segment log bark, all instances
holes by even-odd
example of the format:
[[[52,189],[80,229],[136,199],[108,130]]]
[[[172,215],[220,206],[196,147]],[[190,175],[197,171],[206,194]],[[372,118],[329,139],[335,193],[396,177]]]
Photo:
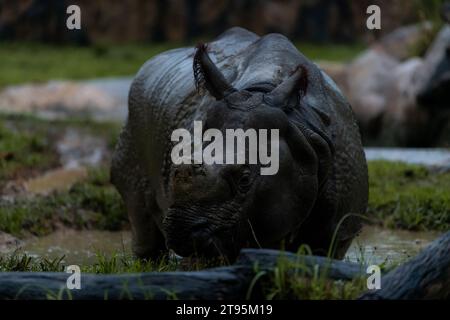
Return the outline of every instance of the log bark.
[[[351,280],[358,277],[362,277],[366,276],[366,267],[361,264],[351,263],[319,256],[298,255],[293,253],[267,249],[245,249],[241,251],[236,264],[244,266],[254,266],[257,264],[259,270],[270,271],[277,265],[279,259],[283,259],[288,262],[289,262],[292,268],[300,266],[306,269],[305,276],[311,275],[312,272],[316,269],[319,274],[323,275],[330,279],[337,280]]]
[[[247,270],[234,266],[194,272],[155,272],[135,274],[105,275],[81,274],[81,289],[67,290],[66,282],[70,274],[45,272],[34,273],[10,272],[0,274],[0,299],[13,299],[36,300],[55,298],[64,299],[101,300],[106,299],[110,300],[125,299],[137,300],[146,299],[211,299],[215,300],[228,299],[238,299],[243,297],[249,277]]]
[[[255,266],[260,271],[270,272],[277,264],[278,259],[282,259],[291,264],[288,266],[302,265],[306,271],[305,276],[312,274],[314,270],[325,276],[335,279],[349,280],[363,275],[364,271],[360,265],[314,256],[300,256],[293,253],[262,249],[244,249],[233,266],[208,269],[192,272],[155,272],[135,274],[105,275],[81,274],[81,290],[67,290],[66,282],[70,274],[66,273],[38,272],[12,272],[0,273],[0,299],[25,299],[29,300],[54,298],[71,299],[166,299],[174,298],[181,299],[245,299],[251,283],[255,275]]]

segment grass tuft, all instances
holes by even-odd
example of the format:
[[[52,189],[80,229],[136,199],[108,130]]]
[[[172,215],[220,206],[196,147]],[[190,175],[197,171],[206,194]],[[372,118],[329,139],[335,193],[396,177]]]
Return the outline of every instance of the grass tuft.
[[[369,199],[368,214],[371,218],[375,218],[380,224],[386,227],[403,229],[415,231],[425,231],[429,230],[446,231],[450,229],[450,172],[444,173],[434,173],[421,166],[383,161],[370,161],[369,166]]]

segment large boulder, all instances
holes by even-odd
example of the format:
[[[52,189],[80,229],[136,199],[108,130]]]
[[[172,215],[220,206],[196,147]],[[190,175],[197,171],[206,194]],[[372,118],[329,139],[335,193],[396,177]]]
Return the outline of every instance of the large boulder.
[[[388,105],[383,116],[383,128],[380,137],[389,144],[400,144],[410,146],[428,146],[446,142],[447,147],[450,139],[445,129],[448,124],[450,117],[450,60],[448,51],[450,46],[450,27],[446,26],[439,33],[423,59],[415,58],[402,63],[392,74],[392,86],[387,93]]]
[[[387,93],[393,80],[392,75],[392,71],[399,66],[399,62],[389,55],[379,50],[371,49],[363,53],[353,62],[348,67],[346,71],[346,81],[342,87],[352,106],[362,131],[372,136],[378,133],[380,120],[387,107]]]
[[[382,51],[395,59],[403,61],[411,57],[417,52],[418,48],[425,38],[430,36],[433,26],[430,22],[426,22],[418,24],[408,25],[397,29],[383,37],[372,45],[373,48]]]
[[[439,33],[423,58],[414,57],[401,61],[406,57],[406,53],[394,45],[395,39],[401,39],[407,32],[417,34],[418,29],[404,29],[395,34],[388,36],[384,43],[373,46],[362,54],[348,66],[345,72],[345,77],[340,73],[341,80],[335,79],[341,86],[351,103],[366,142],[387,145],[420,146],[428,146],[448,144],[448,124],[450,117],[450,60],[449,56],[450,38],[450,26],[445,26]]]

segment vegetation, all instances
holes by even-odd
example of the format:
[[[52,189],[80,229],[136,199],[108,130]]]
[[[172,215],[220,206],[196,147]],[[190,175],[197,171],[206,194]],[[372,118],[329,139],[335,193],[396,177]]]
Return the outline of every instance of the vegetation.
[[[23,43],[3,43],[0,47],[0,59],[1,63],[0,86],[28,82],[39,82],[60,79],[79,79],[133,75],[147,59],[174,46],[175,45],[126,45],[81,47],[73,46],[60,46],[37,43]],[[32,52],[32,59],[29,58]]]
[[[369,200],[368,215],[381,225],[391,228],[399,228],[409,230],[433,230],[446,231],[450,229],[450,173],[434,173],[421,166],[381,161],[371,161],[369,165]]]
[[[121,198],[109,181],[108,168],[99,168],[89,170],[89,178],[72,186],[68,191],[55,193],[50,196],[37,196],[29,198],[18,198],[11,202],[4,202],[0,204],[0,230],[21,237],[31,234],[39,236],[49,234],[62,225],[77,229],[120,230],[126,223],[125,209]]]
[[[349,62],[359,54],[365,49],[365,45],[360,43],[350,44],[324,44],[302,43],[296,43],[297,48],[302,52],[305,56],[314,61],[321,61],[344,62]]]
[[[87,273],[103,274],[143,272],[152,272],[175,271],[180,267],[178,261],[173,258],[163,257],[157,260],[149,261],[137,259],[130,255],[117,253],[110,256],[106,256],[99,252],[96,257],[96,262],[90,265],[85,265],[81,266],[81,271]],[[0,272],[64,272],[66,267],[64,256],[51,259],[44,257],[32,257],[26,254],[17,252],[11,254],[0,256]],[[189,270],[196,270],[204,265],[192,264]]]
[[[8,123],[0,122],[0,185],[7,180],[17,177],[22,172],[27,170],[28,174],[31,170],[41,171],[49,168],[55,165],[58,159],[56,157],[47,135],[40,131],[29,132],[23,131],[19,131],[15,128],[8,126]]]
[[[412,56],[424,56],[427,50],[430,46],[434,40],[437,34],[440,30],[444,24],[444,22],[441,16],[441,10],[445,0],[415,0],[415,5],[417,9],[419,16],[419,20],[422,22],[431,22],[431,28],[425,31],[421,38],[410,48]]]
[[[258,282],[263,298],[270,300],[275,299],[317,300],[328,299],[356,299],[366,288],[366,283],[365,279],[357,278],[351,281],[333,280],[328,277],[326,270],[319,273],[317,269],[312,269],[308,267],[302,262],[300,257],[304,255],[312,255],[311,251],[308,246],[301,246],[297,253],[299,258],[295,263],[282,256],[280,256],[272,272],[258,271],[258,266],[255,266],[255,277],[249,289],[248,296],[252,294],[251,292]]]
[[[87,47],[65,46],[55,46],[37,43],[3,43],[0,47],[0,87],[8,85],[29,82],[40,82],[58,79],[82,79],[106,77],[127,76],[134,75],[146,60],[159,53],[182,45],[174,44],[107,45]],[[297,45],[305,55],[314,60],[347,61],[354,57],[363,49],[363,45],[319,45],[308,43],[302,43]],[[30,60],[30,51],[34,56]]]

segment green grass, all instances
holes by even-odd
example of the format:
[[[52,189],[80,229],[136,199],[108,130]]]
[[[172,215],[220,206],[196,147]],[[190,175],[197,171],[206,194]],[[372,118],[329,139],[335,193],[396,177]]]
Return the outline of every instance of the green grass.
[[[42,130],[38,131],[19,131],[15,128],[0,120],[0,187],[7,180],[15,177],[25,170],[29,172],[34,170],[38,171],[47,169],[53,166],[57,163],[57,159],[49,138]]]
[[[58,79],[83,79],[105,77],[128,76],[134,75],[145,61],[159,53],[183,45],[171,44],[155,44],[101,45],[89,47],[57,46],[35,43],[22,43],[0,43],[0,87],[15,84],[29,82],[40,82]],[[319,45],[308,43],[302,43],[297,46],[309,59],[316,60],[347,61],[354,58],[364,47],[358,44],[352,45]]]
[[[450,173],[433,173],[421,166],[381,161],[371,161],[369,165],[369,198],[368,215],[384,226],[391,228],[396,228],[410,230],[431,230],[446,231],[450,229]]]
[[[98,252],[93,263],[80,266],[82,272],[86,273],[103,274],[131,273],[150,272],[190,271],[195,271],[207,268],[221,266],[225,265],[224,260],[216,259],[209,260],[201,259],[186,259],[180,260],[176,258],[165,255],[153,260],[147,260],[139,259],[130,254],[117,252],[110,255],[106,255],[100,252]],[[67,266],[64,256],[52,258],[42,257],[32,257],[20,251],[0,255],[0,272],[63,272]]]
[[[96,261],[90,265],[85,265],[81,266],[81,271],[85,273],[104,274],[127,273],[176,271],[180,266],[176,260],[165,257],[151,261],[137,259],[130,255],[115,254],[111,256],[107,256],[99,253],[96,256]],[[67,266],[64,260],[64,256],[51,259],[44,257],[32,257],[20,252],[16,252],[11,254],[6,254],[0,257],[0,272],[64,272]]]
[[[362,44],[354,43],[356,44],[323,44],[301,43],[296,43],[297,48],[308,58],[314,61],[321,61],[344,62],[348,62],[353,59],[363,51],[366,47]]]
[[[11,202],[3,202],[0,206],[0,230],[21,237],[31,234],[38,236],[46,235],[54,231],[63,224],[68,227],[79,229],[120,230],[128,223],[123,202],[119,194],[109,181],[109,168],[96,168],[89,171],[87,180],[75,184],[67,191],[54,193],[49,196],[37,196],[29,198],[19,198]]]
[[[288,260],[282,254],[278,259],[276,264],[272,271],[258,271],[258,265],[255,266],[255,277],[247,296],[251,296],[252,287],[257,287],[256,283],[259,282],[259,289],[264,299],[272,300],[275,299],[316,300],[333,299],[354,299],[367,289],[365,278],[356,278],[350,281],[334,280],[329,278],[327,269],[320,269],[308,266],[303,262],[301,257],[312,254],[308,246],[301,246],[297,253],[298,256],[297,261]]]
[[[126,76],[135,74],[143,63],[151,57],[174,46],[169,44],[161,45],[125,45],[85,47],[67,46],[57,46],[35,43],[1,43],[0,48],[0,86],[29,82],[39,82],[58,79],[80,79],[119,76]]]

